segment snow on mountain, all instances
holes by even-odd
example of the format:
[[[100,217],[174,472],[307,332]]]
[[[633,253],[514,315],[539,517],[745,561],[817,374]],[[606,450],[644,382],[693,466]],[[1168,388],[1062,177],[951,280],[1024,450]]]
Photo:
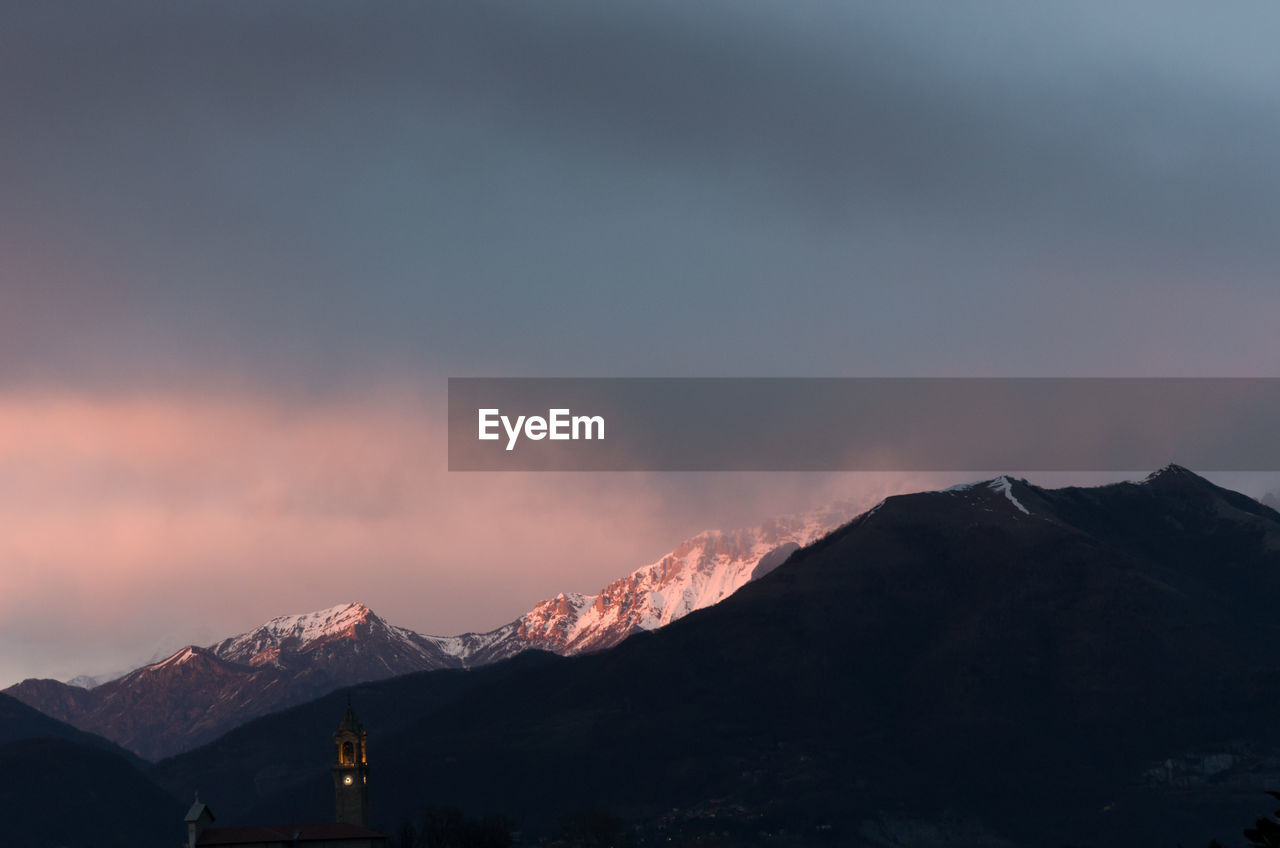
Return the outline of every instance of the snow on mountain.
[[[771,520],[749,529],[704,532],[684,541],[664,556],[607,585],[596,594],[563,593],[537,604],[522,617],[492,631],[443,637],[425,635],[387,623],[362,603],[347,603],[314,612],[277,617],[252,630],[204,647],[186,646],[114,680],[87,689],[50,680],[27,680],[4,691],[55,718],[107,737],[147,757],[160,758],[202,744],[249,719],[317,697],[342,686],[430,669],[473,667],[494,662],[533,648],[572,655],[611,647],[638,631],[659,628],[692,612],[718,603],[747,583],[778,567],[795,551],[854,519],[861,510],[849,502],[808,513]],[[1003,476],[938,492],[890,497],[864,514],[864,520],[904,511],[928,515],[927,503],[965,502],[977,514],[1024,525],[1053,521],[1054,507],[1044,491],[1023,481]],[[1113,497],[1128,491],[1139,513],[1154,496],[1213,503],[1216,515],[1230,515],[1243,522],[1256,521],[1260,506],[1250,499],[1223,492],[1185,469],[1169,466],[1140,483],[1102,489]],[[1069,492],[1064,498],[1093,497]],[[956,510],[935,513],[955,516]]]
[[[652,630],[719,601],[781,564],[792,551],[814,541],[852,518],[861,510],[846,500],[803,514],[770,519],[755,527],[728,531],[708,530],[682,542],[662,558],[610,583],[596,594],[564,593],[540,602],[518,619],[489,632],[442,636],[427,635],[389,624],[361,602],[347,603],[312,612],[276,617],[252,630],[206,646],[209,654],[225,662],[250,668],[298,669],[347,653],[338,646],[365,643],[364,661],[380,668],[383,674],[438,668],[476,666],[504,659],[531,648],[567,654],[603,649],[617,643],[638,630]],[[128,676],[130,671],[96,677],[80,676],[69,683],[88,689]],[[189,647],[157,656],[137,669],[159,669],[179,661]]]
[[[988,487],[995,491],[1000,492],[1019,510],[1025,514],[1030,514],[1029,510],[1019,501],[1013,493],[1013,483],[1008,477],[1002,475],[989,483]]]
[[[342,686],[426,670],[459,667],[463,662],[431,639],[387,623],[362,604],[350,603],[311,613],[274,618],[258,628],[207,647],[186,646],[164,658],[88,690],[52,681],[26,680],[5,691],[36,708],[83,729],[105,736],[145,757],[159,759],[207,742],[244,721],[324,694]],[[471,643],[459,638],[459,651]]]
[[[1030,511],[1015,494],[1015,486],[1027,487],[1026,480],[1017,480],[1006,475],[1001,475],[993,479],[955,485],[942,490],[938,493],[956,496],[963,496],[972,501],[988,502],[990,496],[988,492],[1003,496],[1006,501],[1024,515],[1031,515]],[[989,505],[986,509],[991,510]]]
[[[353,635],[358,624],[368,621],[371,611],[361,603],[349,603],[310,613],[282,616],[272,619],[254,630],[222,641],[209,647],[221,658],[250,665],[259,665],[277,660],[281,649],[304,650],[319,641]]]
[[[772,519],[752,528],[729,531],[709,530],[683,542],[665,556],[611,583],[596,594],[564,593],[540,602],[519,619],[489,632],[444,636],[426,635],[388,624],[361,603],[342,604],[315,612],[278,617],[253,630],[210,646],[209,650],[223,660],[252,666],[279,665],[337,640],[377,638],[383,654],[389,649],[398,655],[398,667],[408,664],[417,668],[471,667],[501,660],[533,648],[568,655],[611,647],[635,632],[663,626],[695,610],[720,602],[746,583],[777,567],[797,548],[809,544],[854,517],[859,510],[853,502],[840,502],[803,514]]]
[[[686,540],[665,556],[609,584],[596,595],[565,593],[541,602],[519,620],[510,641],[512,647],[543,649],[566,655],[608,648],[640,630],[650,630],[669,624],[693,611],[716,604],[749,582],[780,564],[794,550],[818,539],[854,517],[858,511],[852,503],[842,502],[805,514],[772,519],[756,527],[729,531],[709,530]]]
[[[431,669],[471,667],[495,662],[533,648],[571,655],[611,647],[637,631],[655,629],[726,598],[740,587],[779,566],[795,550],[814,541],[853,518],[859,510],[851,503],[841,503],[805,514],[769,520],[756,527],[731,531],[709,530],[686,540],[665,556],[609,584],[596,594],[563,593],[540,603],[518,619],[492,631],[444,637],[425,635],[387,623],[361,602],[347,603],[304,614],[279,616],[251,630],[204,647],[189,645],[92,688],[28,679],[5,692],[78,727],[101,734],[149,758],[158,759],[202,744],[251,718],[317,697],[341,686]]]
[[[390,626],[363,604],[358,602],[338,605],[315,612],[277,617],[246,633],[229,638],[210,646],[210,650],[222,659],[255,667],[266,664],[282,665],[282,656],[308,653],[334,640],[351,639],[376,635],[414,654],[425,654],[421,647],[401,629]]]

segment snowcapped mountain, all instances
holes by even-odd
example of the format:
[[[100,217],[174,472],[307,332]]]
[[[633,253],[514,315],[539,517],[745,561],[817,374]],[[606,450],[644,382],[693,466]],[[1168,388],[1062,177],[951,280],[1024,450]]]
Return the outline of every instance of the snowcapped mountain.
[[[566,593],[538,602],[525,616],[489,632],[435,637],[388,624],[361,603],[341,605],[317,612],[276,618],[256,629],[208,647],[220,659],[252,666],[288,664],[290,655],[311,654],[348,639],[377,640],[381,647],[376,662],[398,669],[419,664],[423,668],[472,667],[497,661],[533,648],[571,655],[611,647],[635,632],[663,626],[695,610],[716,604],[746,584],[780,565],[791,552],[814,541],[853,518],[859,510],[853,502],[839,502],[807,513],[770,519],[755,527],[728,531],[708,530],[682,542],[662,558],[610,583],[596,594]]]
[[[207,742],[246,720],[314,698],[342,686],[424,670],[460,666],[460,661],[436,645],[431,639],[388,624],[363,604],[351,603],[308,614],[276,618],[254,630],[207,647],[187,646],[167,657],[89,689],[48,680],[28,680],[7,689],[6,693],[49,715],[108,738],[150,759],[164,757]]]
[[[1025,480],[1018,480],[1002,475],[991,480],[957,485],[942,491],[946,494],[962,497],[967,500],[984,503],[992,499],[992,492],[997,498],[1001,496],[1015,509],[1025,515],[1032,514],[1015,493],[1015,486],[1025,488],[1030,486]],[[992,512],[992,507],[983,505],[981,508]]]
[[[361,603],[346,604],[315,612],[276,618],[256,629],[209,646],[209,650],[221,659],[252,666],[289,664],[289,656],[326,651],[326,646],[352,639],[376,640],[381,646],[375,661],[390,669],[416,665],[422,668],[471,667],[498,661],[532,648],[571,655],[611,647],[639,630],[652,630],[724,599],[747,583],[778,567],[794,550],[811,543],[854,517],[859,510],[853,502],[839,502],[807,513],[771,519],[755,527],[730,531],[708,530],[684,541],[664,557],[610,583],[596,594],[566,593],[538,602],[525,616],[489,632],[435,637],[388,624]]]
[[[716,604],[752,580],[779,566],[794,550],[807,545],[853,518],[858,509],[851,503],[843,502],[805,514],[774,519],[752,528],[729,531],[709,530],[685,541],[662,558],[612,582],[595,595],[563,594],[539,603],[516,622],[514,632],[498,646],[512,654],[531,647],[571,655],[611,647],[639,630],[650,630],[669,624],[693,611]]]
[[[480,666],[535,648],[565,655],[610,648],[635,632],[660,627],[719,601],[781,564],[795,550],[810,543],[854,517],[858,510],[853,503],[841,503],[805,514],[774,519],[750,529],[704,532],[683,542],[665,556],[609,584],[596,594],[563,594],[540,603],[519,619],[489,632],[445,637],[425,635],[388,623],[362,603],[348,603],[309,613],[277,617],[254,629],[204,647],[188,646],[109,681],[78,679],[70,685],[51,680],[26,680],[4,691],[55,718],[104,736],[152,760],[183,751],[208,741],[246,720],[320,696],[339,687],[425,670]]]
[[[310,613],[278,617],[253,630],[209,646],[208,650],[220,659],[254,668],[263,667],[290,668],[322,661],[335,671],[349,660],[357,660],[349,671],[366,677],[370,663],[391,674],[459,665],[455,656],[437,644],[448,640],[437,640],[391,625],[360,603],[349,603]],[[348,645],[360,645],[358,650],[348,651]],[[356,666],[366,667],[362,675]]]

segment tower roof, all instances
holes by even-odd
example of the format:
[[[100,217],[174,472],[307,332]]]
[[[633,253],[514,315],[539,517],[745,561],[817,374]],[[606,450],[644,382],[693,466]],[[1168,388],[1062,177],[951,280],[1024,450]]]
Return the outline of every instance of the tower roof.
[[[356,733],[358,734],[363,732],[363,726],[358,719],[354,710],[350,705],[348,705],[337,728],[337,733],[348,732]]]
[[[213,813],[204,803],[200,802],[197,798],[189,810],[184,820],[187,822],[195,822],[199,820],[203,814],[207,814],[210,820],[214,819]]]

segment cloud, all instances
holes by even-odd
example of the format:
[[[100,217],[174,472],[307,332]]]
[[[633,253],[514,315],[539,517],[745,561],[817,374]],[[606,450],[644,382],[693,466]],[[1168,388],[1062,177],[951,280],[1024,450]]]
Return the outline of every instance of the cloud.
[[[560,591],[591,592],[664,554],[682,540],[707,528],[731,529],[848,498],[866,508],[889,494],[940,487],[991,475],[978,471],[956,474],[762,474],[448,473],[446,467],[444,411],[421,393],[403,386],[319,396],[280,394],[270,388],[106,395],[12,392],[0,394],[0,652],[0,683],[28,676],[66,676],[121,668],[151,656],[159,642],[170,648],[243,631],[272,617],[360,599],[397,624],[443,635],[497,627]],[[1047,485],[1097,481],[1099,475],[1036,475]],[[1237,474],[1225,482],[1261,492],[1275,482]]]
[[[1249,327],[1274,301],[1278,183],[1271,160],[1280,132],[1270,80],[1280,68],[1264,38],[1274,7],[1244,3],[1235,15],[1145,3],[1119,11],[1090,1],[1059,10],[994,1],[926,11],[893,3],[695,4],[492,3],[350,5],[225,3],[197,6],[139,3],[68,13],[31,7],[9,15],[14,45],[0,61],[0,105],[19,129],[0,140],[2,294],[25,320],[4,321],[0,378],[20,382],[180,383],[210,362],[285,384],[366,381],[371,375],[429,373],[736,375],[989,373],[1006,329],[1026,337],[1028,373],[1116,374],[1145,357],[1152,309],[1185,323],[1197,313],[1196,293],[1212,281],[1218,310]],[[1166,373],[1236,373],[1246,361],[1194,336],[1165,351]],[[1070,332],[1084,321],[1094,333],[1085,352]]]
[[[0,677],[57,676],[114,668],[149,656],[161,632],[179,641],[238,632],[275,616],[360,599],[399,624],[441,634],[494,628],[560,591],[591,591],[663,554],[682,539],[708,527],[739,526],[850,494],[879,497],[885,480],[855,492],[838,475],[450,474],[445,469],[444,416],[411,392],[386,390],[319,400],[243,392],[128,395],[108,398],[38,393],[0,394],[0,642],[14,649],[0,656]]]
[[[1248,376],[1274,357],[1280,180],[1272,163],[1280,138],[1274,4],[1138,4],[981,2],[936,8],[891,2],[410,3],[127,2],[71,9],[54,3],[6,4],[1,12],[0,259],[0,634],[22,672],[85,670],[92,656],[149,655],[154,635],[203,621],[219,634],[276,614],[348,600],[353,590],[397,621],[431,631],[494,626],[556,590],[586,590],[660,554],[688,533],[787,511],[847,484],[838,478],[445,474],[440,397],[445,376]]]

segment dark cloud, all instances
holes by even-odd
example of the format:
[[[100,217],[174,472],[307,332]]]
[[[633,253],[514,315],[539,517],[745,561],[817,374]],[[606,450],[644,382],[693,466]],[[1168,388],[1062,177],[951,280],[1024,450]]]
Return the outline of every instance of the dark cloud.
[[[345,598],[297,594],[300,574],[362,562],[393,620],[428,631],[494,626],[558,590],[589,590],[706,526],[730,526],[863,488],[838,477],[622,476],[583,491],[583,480],[458,479],[415,452],[443,453],[444,375],[869,376],[1274,376],[1280,217],[1280,57],[1275,4],[965,2],[940,4],[790,0],[783,2],[393,2],[122,0],[108,4],[33,0],[0,6],[0,410],[13,418],[1,436],[7,577],[44,588],[11,592],[0,675],[77,672],[139,658],[177,621],[192,574],[245,574],[276,561],[249,610],[234,578],[213,584],[237,595],[209,605],[214,635]],[[290,414],[319,400],[344,411],[341,439],[320,428],[295,462],[300,432]],[[222,431],[204,405],[213,396],[272,413]],[[373,425],[360,414],[384,390],[422,405]],[[377,532],[391,496],[404,498],[402,531]],[[346,493],[347,523],[333,521],[329,486]],[[523,552],[514,565],[474,539]],[[84,655],[83,630],[95,631],[102,656]],[[64,402],[88,412],[35,414]],[[899,479],[880,492],[934,483]]]
[[[1216,292],[1208,313],[1251,339],[1270,308],[1280,177],[1271,163],[1280,135],[1273,80],[1280,67],[1264,37],[1274,7],[1243,3],[1230,15],[1177,4],[1074,4],[1067,10],[988,2],[925,10],[896,3],[383,3],[150,3],[81,7],[41,3],[7,7],[0,64],[0,103],[10,128],[0,140],[5,372],[8,379],[183,380],[219,368],[277,382],[367,378],[369,374],[550,373],[1150,373],[1160,327],[1188,336],[1157,365],[1160,373],[1248,371],[1251,356],[1199,341],[1207,285]]]

